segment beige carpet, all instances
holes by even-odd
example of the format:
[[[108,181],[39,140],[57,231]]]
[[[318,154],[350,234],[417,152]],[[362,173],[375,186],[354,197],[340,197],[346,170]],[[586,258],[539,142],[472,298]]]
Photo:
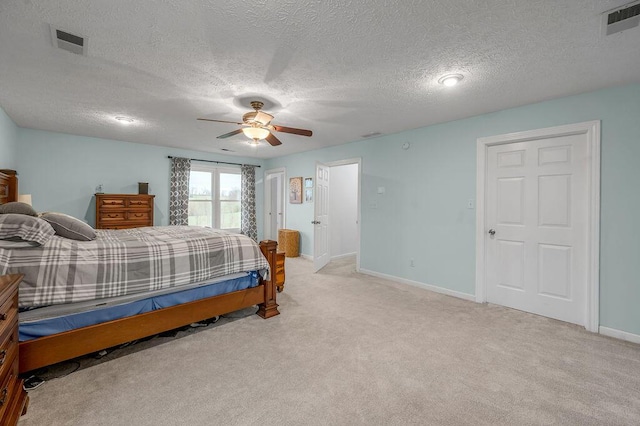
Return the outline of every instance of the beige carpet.
[[[302,259],[287,259],[287,285],[279,299],[282,315],[268,320],[240,313],[211,326],[173,338],[157,339],[114,352],[110,359],[48,382],[32,392],[30,409],[19,425],[409,425],[493,425],[558,424],[567,425],[640,424],[640,346],[589,333],[575,326],[505,308],[477,304],[407,286],[356,274],[352,261],[333,262],[319,274],[312,274],[311,263]]]

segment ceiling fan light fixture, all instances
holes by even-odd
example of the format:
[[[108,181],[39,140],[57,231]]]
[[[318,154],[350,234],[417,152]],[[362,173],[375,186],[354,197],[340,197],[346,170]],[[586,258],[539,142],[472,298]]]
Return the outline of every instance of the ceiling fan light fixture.
[[[242,129],[242,131],[245,136],[257,142],[259,140],[264,139],[270,134],[269,130],[263,128],[257,127],[246,127]]]
[[[448,87],[451,87],[457,85],[464,77],[460,74],[449,74],[442,77],[438,80],[439,83]]]
[[[263,126],[265,126],[269,124],[274,117],[271,115],[261,111],[257,111],[257,112],[254,118],[254,121],[261,124]]]
[[[271,124],[271,120],[275,117],[260,110],[265,104],[260,101],[252,101],[251,106],[254,110],[243,115],[242,122],[237,122],[204,118],[197,118],[200,120],[241,125],[245,127],[217,136],[218,139],[225,139],[242,133],[250,139],[249,144],[255,147],[260,146],[259,141],[265,139],[268,144],[275,147],[283,144],[274,133],[279,132],[311,137],[313,132],[309,130]]]

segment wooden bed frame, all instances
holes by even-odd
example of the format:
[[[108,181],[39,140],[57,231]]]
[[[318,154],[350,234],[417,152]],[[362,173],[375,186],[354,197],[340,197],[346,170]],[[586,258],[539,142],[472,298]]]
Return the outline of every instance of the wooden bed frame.
[[[124,318],[22,342],[19,345],[19,369],[22,373],[138,339],[245,308],[258,305],[257,315],[266,319],[279,314],[276,298],[275,278],[277,242],[270,240],[260,242],[259,247],[269,263],[272,272],[268,280],[264,280],[256,287],[186,303]],[[17,200],[17,180],[15,171],[0,170],[0,204]]]

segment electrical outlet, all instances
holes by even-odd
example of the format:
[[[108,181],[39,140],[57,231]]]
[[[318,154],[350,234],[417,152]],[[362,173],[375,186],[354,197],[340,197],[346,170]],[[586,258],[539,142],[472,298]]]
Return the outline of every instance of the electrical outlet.
[[[410,267],[415,267],[415,263],[413,258],[411,258],[410,261]]]

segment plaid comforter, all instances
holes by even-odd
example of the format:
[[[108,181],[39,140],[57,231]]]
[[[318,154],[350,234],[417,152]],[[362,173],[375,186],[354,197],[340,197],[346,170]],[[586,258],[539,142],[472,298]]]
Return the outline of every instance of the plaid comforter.
[[[25,275],[20,287],[19,296],[19,307],[34,307],[118,296],[201,282],[217,277],[245,271],[268,270],[269,266],[256,243],[248,237],[215,229],[183,226],[167,226],[128,229],[124,230],[96,230],[97,237],[94,241],[82,242],[54,236],[44,246],[11,250],[0,249],[0,274],[20,273]]]

